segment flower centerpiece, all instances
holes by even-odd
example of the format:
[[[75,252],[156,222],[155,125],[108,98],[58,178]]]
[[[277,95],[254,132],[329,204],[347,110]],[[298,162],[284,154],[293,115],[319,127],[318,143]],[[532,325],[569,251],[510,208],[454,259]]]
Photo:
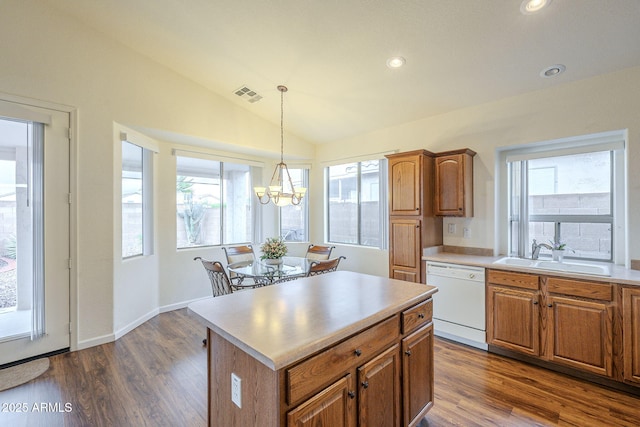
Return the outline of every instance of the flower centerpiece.
[[[282,262],[282,257],[286,255],[288,250],[286,245],[281,237],[276,237],[272,238],[267,238],[265,242],[261,246],[262,254],[260,258],[269,264],[278,264]]]

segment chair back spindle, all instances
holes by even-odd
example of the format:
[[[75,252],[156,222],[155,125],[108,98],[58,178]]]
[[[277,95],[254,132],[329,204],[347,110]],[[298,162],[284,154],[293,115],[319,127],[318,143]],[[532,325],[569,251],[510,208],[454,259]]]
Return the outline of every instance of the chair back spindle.
[[[217,261],[210,261],[203,259],[200,257],[195,257],[194,260],[200,260],[202,263],[207,273],[211,283],[213,296],[215,297],[232,293],[233,291],[230,280],[227,275],[225,270],[221,263]]]

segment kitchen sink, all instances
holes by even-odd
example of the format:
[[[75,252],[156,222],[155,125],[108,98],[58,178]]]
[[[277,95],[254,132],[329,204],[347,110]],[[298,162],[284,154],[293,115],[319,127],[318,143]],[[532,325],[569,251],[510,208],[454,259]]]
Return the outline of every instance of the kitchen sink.
[[[577,263],[563,263],[551,261],[539,261],[535,267],[541,269],[565,272],[606,276],[610,276],[610,270],[608,266]]]
[[[506,257],[493,262],[496,264],[510,265],[537,269],[571,273],[604,276],[610,276],[610,270],[608,266],[604,265],[600,265],[579,263],[571,263],[540,260],[533,260],[524,258]]]
[[[498,260],[493,263],[495,264],[499,264],[512,265],[526,267],[532,267],[539,262],[536,260],[521,258],[510,257],[506,257]]]

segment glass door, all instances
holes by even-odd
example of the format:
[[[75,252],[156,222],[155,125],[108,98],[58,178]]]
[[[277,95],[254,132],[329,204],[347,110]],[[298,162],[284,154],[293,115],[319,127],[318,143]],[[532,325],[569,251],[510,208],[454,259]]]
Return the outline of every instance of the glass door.
[[[69,142],[68,135],[69,113],[41,109],[0,101],[0,365],[70,347],[69,318],[69,285],[70,281],[69,260]]]

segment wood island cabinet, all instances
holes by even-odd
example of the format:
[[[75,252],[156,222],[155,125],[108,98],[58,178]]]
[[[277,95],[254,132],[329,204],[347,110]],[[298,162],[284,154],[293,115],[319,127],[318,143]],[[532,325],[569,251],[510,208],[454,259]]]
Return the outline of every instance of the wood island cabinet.
[[[287,414],[287,426],[310,427],[321,425],[334,426],[342,426],[355,427],[356,423],[353,396],[354,383],[350,373],[302,404]]]
[[[439,216],[446,216],[469,217],[473,217],[473,158],[476,153],[469,149],[462,149],[435,154],[435,214]]]
[[[583,280],[542,276],[531,274],[489,270],[487,282],[487,339],[489,344],[561,365],[611,378],[613,374],[613,326],[614,308],[612,284]]]
[[[402,371],[406,377],[403,382],[404,420],[406,420],[404,425],[413,427],[419,423],[433,405],[434,397],[434,378],[433,347],[434,343],[433,324],[430,323],[402,340],[403,364]]]
[[[437,291],[436,287],[345,271],[338,272],[301,279],[294,286],[289,283],[265,287],[192,303],[188,308],[207,321],[209,416],[209,426],[314,427],[417,426],[433,405],[434,385],[432,295]],[[232,384],[234,376],[240,379],[238,403],[233,402]]]
[[[375,358],[358,369],[358,425],[364,426],[373,425],[395,426],[400,424],[402,415],[400,401],[401,403],[400,374],[401,370],[399,345],[396,344]]]
[[[624,380],[633,383],[636,385],[640,384],[640,288],[625,288],[622,289],[623,312],[623,346],[624,368]]]
[[[421,260],[423,247],[442,245],[442,218],[434,216],[433,199],[435,181],[434,170],[434,154],[424,149],[385,156],[388,158],[389,190],[389,277],[402,280],[425,283],[426,275]]]
[[[430,299],[403,312],[400,317],[396,316],[285,371],[286,387],[288,405],[297,407],[287,413],[287,427],[326,425],[338,427],[355,425],[362,426],[376,425],[387,426],[415,426],[427,413],[433,405],[434,385],[432,303]],[[338,380],[324,389],[320,386],[337,376]],[[387,347],[389,342],[396,342],[376,356],[371,358],[381,348]],[[351,380],[354,376],[358,379],[355,386]],[[321,391],[307,397],[320,387]]]

